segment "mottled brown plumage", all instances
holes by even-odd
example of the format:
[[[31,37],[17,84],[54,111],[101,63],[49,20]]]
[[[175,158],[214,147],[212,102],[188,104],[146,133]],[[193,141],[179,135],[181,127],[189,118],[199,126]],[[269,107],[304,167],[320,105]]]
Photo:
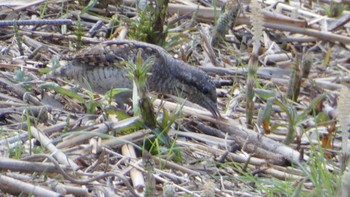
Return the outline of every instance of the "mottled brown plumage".
[[[123,63],[126,61],[134,61],[138,50],[142,50],[142,58],[146,59],[151,56],[155,57],[153,63],[149,71],[150,73],[147,79],[147,86],[150,91],[154,91],[163,94],[169,94],[182,97],[207,109],[216,117],[221,117],[217,107],[216,88],[206,73],[183,62],[175,59],[162,48],[158,46],[136,41],[123,40],[121,41],[109,41],[83,49],[75,54],[62,58],[67,60],[67,64],[55,71],[50,75],[63,77],[76,80],[83,86],[88,83],[92,90],[102,94],[113,88],[132,88],[132,80],[127,76],[128,70]]]

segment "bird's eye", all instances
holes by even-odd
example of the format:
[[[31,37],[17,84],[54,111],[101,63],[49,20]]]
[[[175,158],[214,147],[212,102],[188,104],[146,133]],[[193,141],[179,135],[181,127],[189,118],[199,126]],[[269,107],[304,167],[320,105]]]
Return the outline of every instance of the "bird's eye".
[[[208,87],[204,87],[203,90],[203,94],[208,94],[209,92],[209,88]]]

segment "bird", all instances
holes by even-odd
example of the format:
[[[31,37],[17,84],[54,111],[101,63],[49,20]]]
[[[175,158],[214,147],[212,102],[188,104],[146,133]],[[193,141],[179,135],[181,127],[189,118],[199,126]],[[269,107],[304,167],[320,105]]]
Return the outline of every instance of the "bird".
[[[114,88],[125,88],[132,89],[133,85],[133,81],[128,75],[128,69],[125,65],[125,61],[135,61],[138,51],[141,51],[143,60],[153,56],[153,61],[148,73],[146,85],[148,90],[154,92],[165,95],[172,95],[181,97],[206,109],[216,118],[222,117],[221,116],[217,106],[217,97],[215,85],[208,74],[203,71],[180,60],[176,59],[163,48],[159,46],[143,42],[131,40],[110,40],[84,48],[73,54],[66,55],[62,57],[65,63],[58,69],[54,70],[50,75],[51,76],[64,78],[69,80],[73,79],[84,87],[88,83],[91,90],[101,95]]]

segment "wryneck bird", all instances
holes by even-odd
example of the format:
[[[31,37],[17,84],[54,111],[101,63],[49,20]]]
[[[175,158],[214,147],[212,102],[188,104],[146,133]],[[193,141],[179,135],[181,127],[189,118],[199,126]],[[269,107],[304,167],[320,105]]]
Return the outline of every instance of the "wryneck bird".
[[[153,56],[153,61],[147,79],[147,87],[150,91],[154,91],[161,94],[168,94],[178,96],[184,98],[205,108],[210,111],[215,118],[221,117],[217,105],[217,98],[215,85],[207,74],[199,69],[189,65],[184,62],[174,58],[164,49],[158,46],[142,42],[126,40],[121,40],[117,41],[108,41],[82,49],[75,54],[65,56],[66,64],[49,75],[53,76],[57,76],[76,80],[79,84],[83,86],[88,83],[92,90],[97,93],[103,94],[113,88],[128,88],[132,89],[133,85],[132,79],[128,78],[128,69],[123,62],[128,61],[134,61],[139,50],[142,50],[142,57],[145,61],[149,57]]]

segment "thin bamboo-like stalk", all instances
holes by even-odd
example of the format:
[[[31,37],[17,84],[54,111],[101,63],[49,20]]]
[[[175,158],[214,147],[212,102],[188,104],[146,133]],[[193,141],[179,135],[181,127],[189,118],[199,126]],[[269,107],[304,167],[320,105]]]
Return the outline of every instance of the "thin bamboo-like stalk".
[[[130,175],[134,188],[137,193],[141,195],[144,193],[145,189],[145,182],[143,177],[142,172],[135,168],[132,168],[130,171]],[[121,150],[123,155],[133,160],[137,159],[136,154],[136,153],[133,146],[129,144],[126,144],[122,146]],[[132,160],[131,162],[133,163]]]

